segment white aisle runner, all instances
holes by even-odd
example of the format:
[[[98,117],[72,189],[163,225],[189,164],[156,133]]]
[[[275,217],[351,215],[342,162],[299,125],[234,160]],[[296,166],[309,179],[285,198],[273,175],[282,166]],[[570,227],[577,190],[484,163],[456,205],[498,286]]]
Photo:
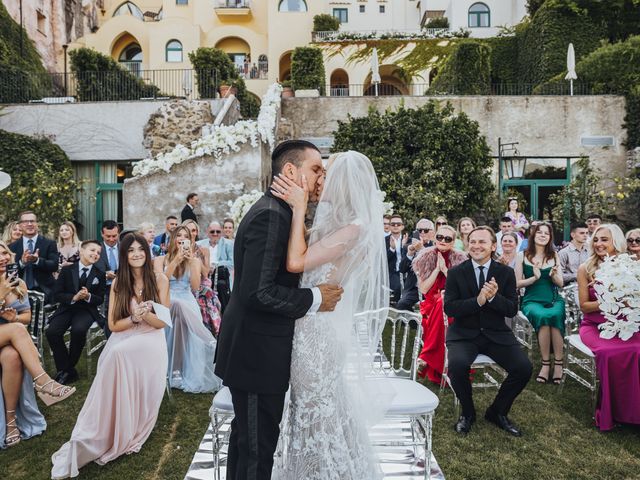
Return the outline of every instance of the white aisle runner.
[[[423,478],[425,461],[424,456],[424,450],[419,448],[417,452],[407,447],[379,447],[377,451],[379,455],[381,468],[385,474],[385,480],[404,480],[411,479],[415,480]],[[213,432],[210,424],[206,433],[193,459],[185,480],[212,480],[214,476],[213,468],[212,445]],[[386,439],[402,437],[411,439],[411,430],[408,422],[402,422],[388,423],[376,428],[372,434],[378,439],[383,435]],[[444,476],[432,454],[431,461],[431,480],[444,480]],[[221,479],[225,480],[226,454],[226,447],[224,445],[221,456],[221,468],[222,472]],[[228,422],[220,430],[224,430],[229,428]]]

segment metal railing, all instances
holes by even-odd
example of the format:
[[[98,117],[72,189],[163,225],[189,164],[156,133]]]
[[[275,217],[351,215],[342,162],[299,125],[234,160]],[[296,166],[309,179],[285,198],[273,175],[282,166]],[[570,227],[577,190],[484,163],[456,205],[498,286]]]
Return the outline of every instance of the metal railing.
[[[138,70],[128,65],[120,70],[97,72],[93,71],[62,73],[46,73],[42,74],[13,70],[0,70],[0,103],[54,103],[144,100],[170,98],[215,98],[219,86],[217,70],[176,69],[170,70]]]
[[[246,63],[243,65],[236,64],[236,69],[240,77],[244,79],[268,79],[268,61],[266,62],[260,62]]]
[[[251,8],[251,0],[217,0],[214,8]]]
[[[390,29],[368,30],[349,30],[327,31],[320,31],[312,32],[312,41],[318,43],[323,42],[344,41],[362,39],[389,39],[393,38],[402,39],[407,39],[434,38],[452,31],[447,28],[428,28],[430,29],[408,30],[396,30]]]

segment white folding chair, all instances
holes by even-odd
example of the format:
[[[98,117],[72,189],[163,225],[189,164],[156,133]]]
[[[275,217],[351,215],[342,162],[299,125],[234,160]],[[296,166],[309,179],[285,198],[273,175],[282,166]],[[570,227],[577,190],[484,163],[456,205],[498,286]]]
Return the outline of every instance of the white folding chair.
[[[40,358],[43,368],[45,368],[44,341],[44,329],[46,316],[45,309],[45,295],[41,292],[32,290],[28,290],[28,296],[31,308],[31,321],[29,325],[29,330],[33,340],[38,350]]]
[[[234,417],[234,413],[230,388],[224,387],[216,393],[209,411],[213,433],[212,443],[214,479],[221,480],[221,461],[220,459],[223,448],[226,444],[228,450],[230,430],[230,422]]]
[[[535,338],[535,331],[528,319],[520,310],[511,320],[511,328],[518,342],[527,350],[527,354],[531,362],[533,359],[533,353]]]

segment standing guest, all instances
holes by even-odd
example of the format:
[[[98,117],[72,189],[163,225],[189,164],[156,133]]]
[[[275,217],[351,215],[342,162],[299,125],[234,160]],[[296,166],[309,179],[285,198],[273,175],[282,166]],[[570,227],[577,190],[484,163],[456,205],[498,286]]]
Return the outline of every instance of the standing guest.
[[[515,232],[507,232],[502,235],[501,240],[502,254],[498,257],[497,261],[503,264],[515,269],[515,265],[516,263],[518,250],[517,248],[520,238]]]
[[[152,259],[155,257],[160,255],[161,251],[160,247],[154,243],[155,237],[155,227],[152,223],[148,222],[143,222],[139,227],[137,233],[144,237],[147,242],[148,243]]]
[[[55,281],[54,273],[58,271],[58,253],[55,241],[46,238],[38,233],[38,223],[36,215],[31,211],[24,211],[19,216],[19,221],[22,232],[22,238],[12,243],[9,247],[15,253],[18,260],[20,275],[29,290],[36,290],[45,294],[45,301],[51,304],[53,287]]]
[[[502,241],[503,235],[507,233],[514,232],[515,230],[513,223],[509,217],[501,218],[499,226],[500,230],[497,234],[497,249],[496,253],[498,256],[502,255]],[[517,234],[518,239],[517,250],[515,251],[519,251],[522,242],[522,238]]]
[[[400,269],[400,265],[403,255],[406,254],[406,245],[408,241],[408,235],[403,235],[404,224],[401,215],[393,214],[390,220],[390,234],[385,239],[390,280],[390,287],[392,291],[392,297],[391,301],[395,303],[399,301],[401,297],[402,287],[402,283]]]
[[[587,214],[586,224],[588,228],[588,232],[589,238],[592,237],[595,231],[602,223],[602,219],[601,215],[597,214]]]
[[[225,239],[233,241],[234,239],[235,229],[235,225],[234,221],[230,218],[225,218],[223,221],[223,234]]]
[[[640,228],[634,228],[636,229],[629,230],[626,235],[627,248],[629,255],[634,255],[636,260],[640,260]]]
[[[209,224],[207,231],[207,239],[205,239],[198,241],[198,246],[208,248],[209,254],[210,267],[211,271],[217,266],[224,266],[231,270],[233,269],[233,243],[223,236],[222,237],[223,231],[219,222],[214,221]]]
[[[389,236],[391,234],[390,229],[391,215],[386,214],[383,216],[383,220],[384,232],[385,237]]]
[[[79,379],[78,373],[75,368],[86,342],[87,331],[95,321],[100,324],[104,321],[101,317],[98,308],[103,302],[106,290],[106,274],[95,266],[100,257],[101,246],[97,240],[88,240],[81,244],[79,262],[63,267],[54,287],[54,298],[59,303],[59,307],[50,318],[46,334],[48,342],[52,350],[57,371],[56,381],[63,384],[69,384]],[[68,350],[65,343],[64,334],[70,329],[70,342]]]
[[[2,380],[0,384],[0,448],[15,446],[21,441],[43,433],[46,428],[46,422],[38,407],[35,396],[32,377],[24,367],[20,354],[11,344],[0,345],[0,367]],[[31,319],[31,312],[27,292],[26,285],[22,280],[6,276],[7,265],[14,262],[14,255],[4,242],[0,242],[0,301],[2,305],[0,312],[0,339],[7,327],[13,323],[28,325]]]
[[[79,252],[81,243],[77,235],[77,231],[73,222],[65,221],[60,226],[58,235],[57,244],[59,255],[59,268],[61,268],[72,264],[78,261],[80,256]]]
[[[518,254],[515,270],[518,288],[526,288],[521,303],[521,310],[536,330],[541,356],[542,367],[536,379],[537,383],[548,383],[551,364],[550,357],[551,348],[553,348],[554,360],[553,384],[561,384],[563,369],[563,350],[565,307],[563,299],[558,293],[558,287],[563,287],[563,279],[558,256],[553,247],[553,231],[549,223],[541,222],[531,228],[527,251]]]
[[[446,217],[442,215],[438,215],[440,216],[437,216],[434,223],[435,223],[435,226],[436,230],[441,226],[448,225],[448,221]]]
[[[506,323],[505,317],[514,317],[518,310],[515,275],[512,269],[492,260],[493,254],[497,248],[495,235],[491,227],[481,226],[474,229],[469,235],[469,254],[471,259],[449,270],[445,287],[444,308],[446,314],[456,320],[448,328],[446,339],[448,351],[448,372],[453,389],[461,404],[462,413],[453,429],[463,435],[469,432],[476,418],[469,375],[471,365],[479,353],[486,354],[508,373],[491,405],[485,413],[485,419],[514,436],[522,436],[521,432],[507,416],[515,399],[525,387],[531,375],[532,367],[530,362],[513,333]]]
[[[169,279],[170,285],[171,311],[173,326],[166,330],[169,362],[168,366],[169,382],[172,388],[177,388],[187,392],[199,393],[216,391],[220,386],[220,380],[214,375],[214,356],[216,341],[211,332],[204,326],[201,312],[193,292],[197,292],[200,287],[202,262],[196,258],[191,247],[191,234],[186,226],[178,226],[171,235],[167,255],[154,260],[155,272],[164,272]]]
[[[13,221],[7,224],[4,231],[3,235],[2,240],[5,244],[9,245],[19,240],[22,236],[22,231],[19,222]]]
[[[457,238],[454,245],[454,248],[460,251],[467,252],[468,248],[468,236],[471,231],[476,227],[476,223],[472,218],[468,217],[463,217],[458,221],[457,228]]]
[[[100,258],[96,265],[97,268],[105,273],[106,277],[106,294],[104,300],[105,309],[108,313],[110,299],[111,285],[117,274],[119,263],[119,242],[120,228],[116,221],[110,220],[106,220],[103,224],[101,230],[101,234],[103,241],[101,245]],[[109,327],[109,323],[105,321],[104,326],[105,336],[109,339],[110,332]]]
[[[578,284],[580,307],[584,315],[579,332],[581,341],[594,353],[597,373],[600,383],[599,395],[595,415],[595,424],[602,431],[612,430],[617,423],[640,425],[640,372],[637,367],[640,363],[640,332],[636,332],[632,337],[625,341],[617,337],[607,339],[600,337],[599,325],[606,321],[600,310],[598,301],[593,285],[598,268],[607,257],[620,254],[626,251],[625,239],[622,231],[616,224],[604,224],[595,228],[592,238],[592,252],[588,260],[580,266],[578,273]]]
[[[165,232],[155,237],[154,244],[160,247],[161,256],[167,253],[166,252],[171,232],[178,226],[178,220],[176,216],[170,215],[165,219]]]
[[[155,426],[166,383],[167,361],[167,349],[163,329],[166,325],[154,312],[153,302],[169,307],[169,285],[166,276],[161,273],[154,273],[146,239],[137,234],[131,233],[123,237],[119,252],[119,268],[112,284],[111,302],[109,307],[108,320],[112,334],[102,352],[95,377],[68,442],[52,455],[51,479],[60,479],[78,476],[80,468],[92,461],[104,465],[122,455],[139,452]]]
[[[560,250],[558,254],[564,285],[567,285],[577,280],[577,274],[579,266],[587,260],[589,256],[588,248],[586,244],[588,237],[588,226],[584,223],[575,223],[571,225],[570,235],[572,240],[565,247]]]
[[[416,276],[412,267],[412,262],[416,254],[425,247],[433,246],[434,230],[433,222],[424,218],[419,220],[416,226],[416,230],[418,233],[418,238],[412,238],[401,261],[400,268],[400,274],[404,276],[404,288],[400,299],[396,306],[397,310],[406,310],[413,311],[413,307],[419,300],[418,284]]]
[[[467,259],[466,254],[453,249],[456,233],[454,228],[447,225],[442,225],[437,230],[435,247],[422,249],[413,262],[413,267],[419,282],[419,288],[423,299],[420,304],[420,310],[422,317],[423,335],[422,333],[423,347],[417,361],[418,373],[420,377],[426,376],[432,382],[439,384],[441,380],[444,366],[445,346],[445,334],[442,293],[444,289],[449,269],[462,263]]]
[[[530,227],[529,223],[524,214],[519,209],[519,203],[517,198],[513,197],[508,199],[507,210],[504,215],[504,217],[509,217],[513,223],[515,231],[517,232],[520,237],[524,239],[526,230]]]
[[[197,216],[193,210],[198,206],[199,202],[199,196],[195,193],[190,193],[187,195],[186,202],[187,202],[183,209],[181,213],[181,222],[190,219],[196,222],[198,221]]]

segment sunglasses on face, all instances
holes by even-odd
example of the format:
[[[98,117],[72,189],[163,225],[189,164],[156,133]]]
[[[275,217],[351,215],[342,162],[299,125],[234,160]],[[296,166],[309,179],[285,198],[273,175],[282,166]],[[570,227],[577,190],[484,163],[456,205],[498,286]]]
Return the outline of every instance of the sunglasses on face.
[[[436,222],[436,225],[439,226],[447,225],[447,223],[445,222]]]
[[[220,234],[223,232],[220,230],[211,230],[207,233],[212,234]]]
[[[404,224],[401,222],[392,222],[388,225],[393,226],[401,226]]]
[[[433,229],[425,228],[418,228],[417,231],[421,233],[427,233],[431,231]]]
[[[453,237],[449,236],[440,235],[436,235],[436,240],[440,242],[446,243],[450,243],[454,241]]]
[[[632,244],[640,245],[640,237],[636,237],[638,238],[629,238],[627,239],[627,243],[631,245]]]

